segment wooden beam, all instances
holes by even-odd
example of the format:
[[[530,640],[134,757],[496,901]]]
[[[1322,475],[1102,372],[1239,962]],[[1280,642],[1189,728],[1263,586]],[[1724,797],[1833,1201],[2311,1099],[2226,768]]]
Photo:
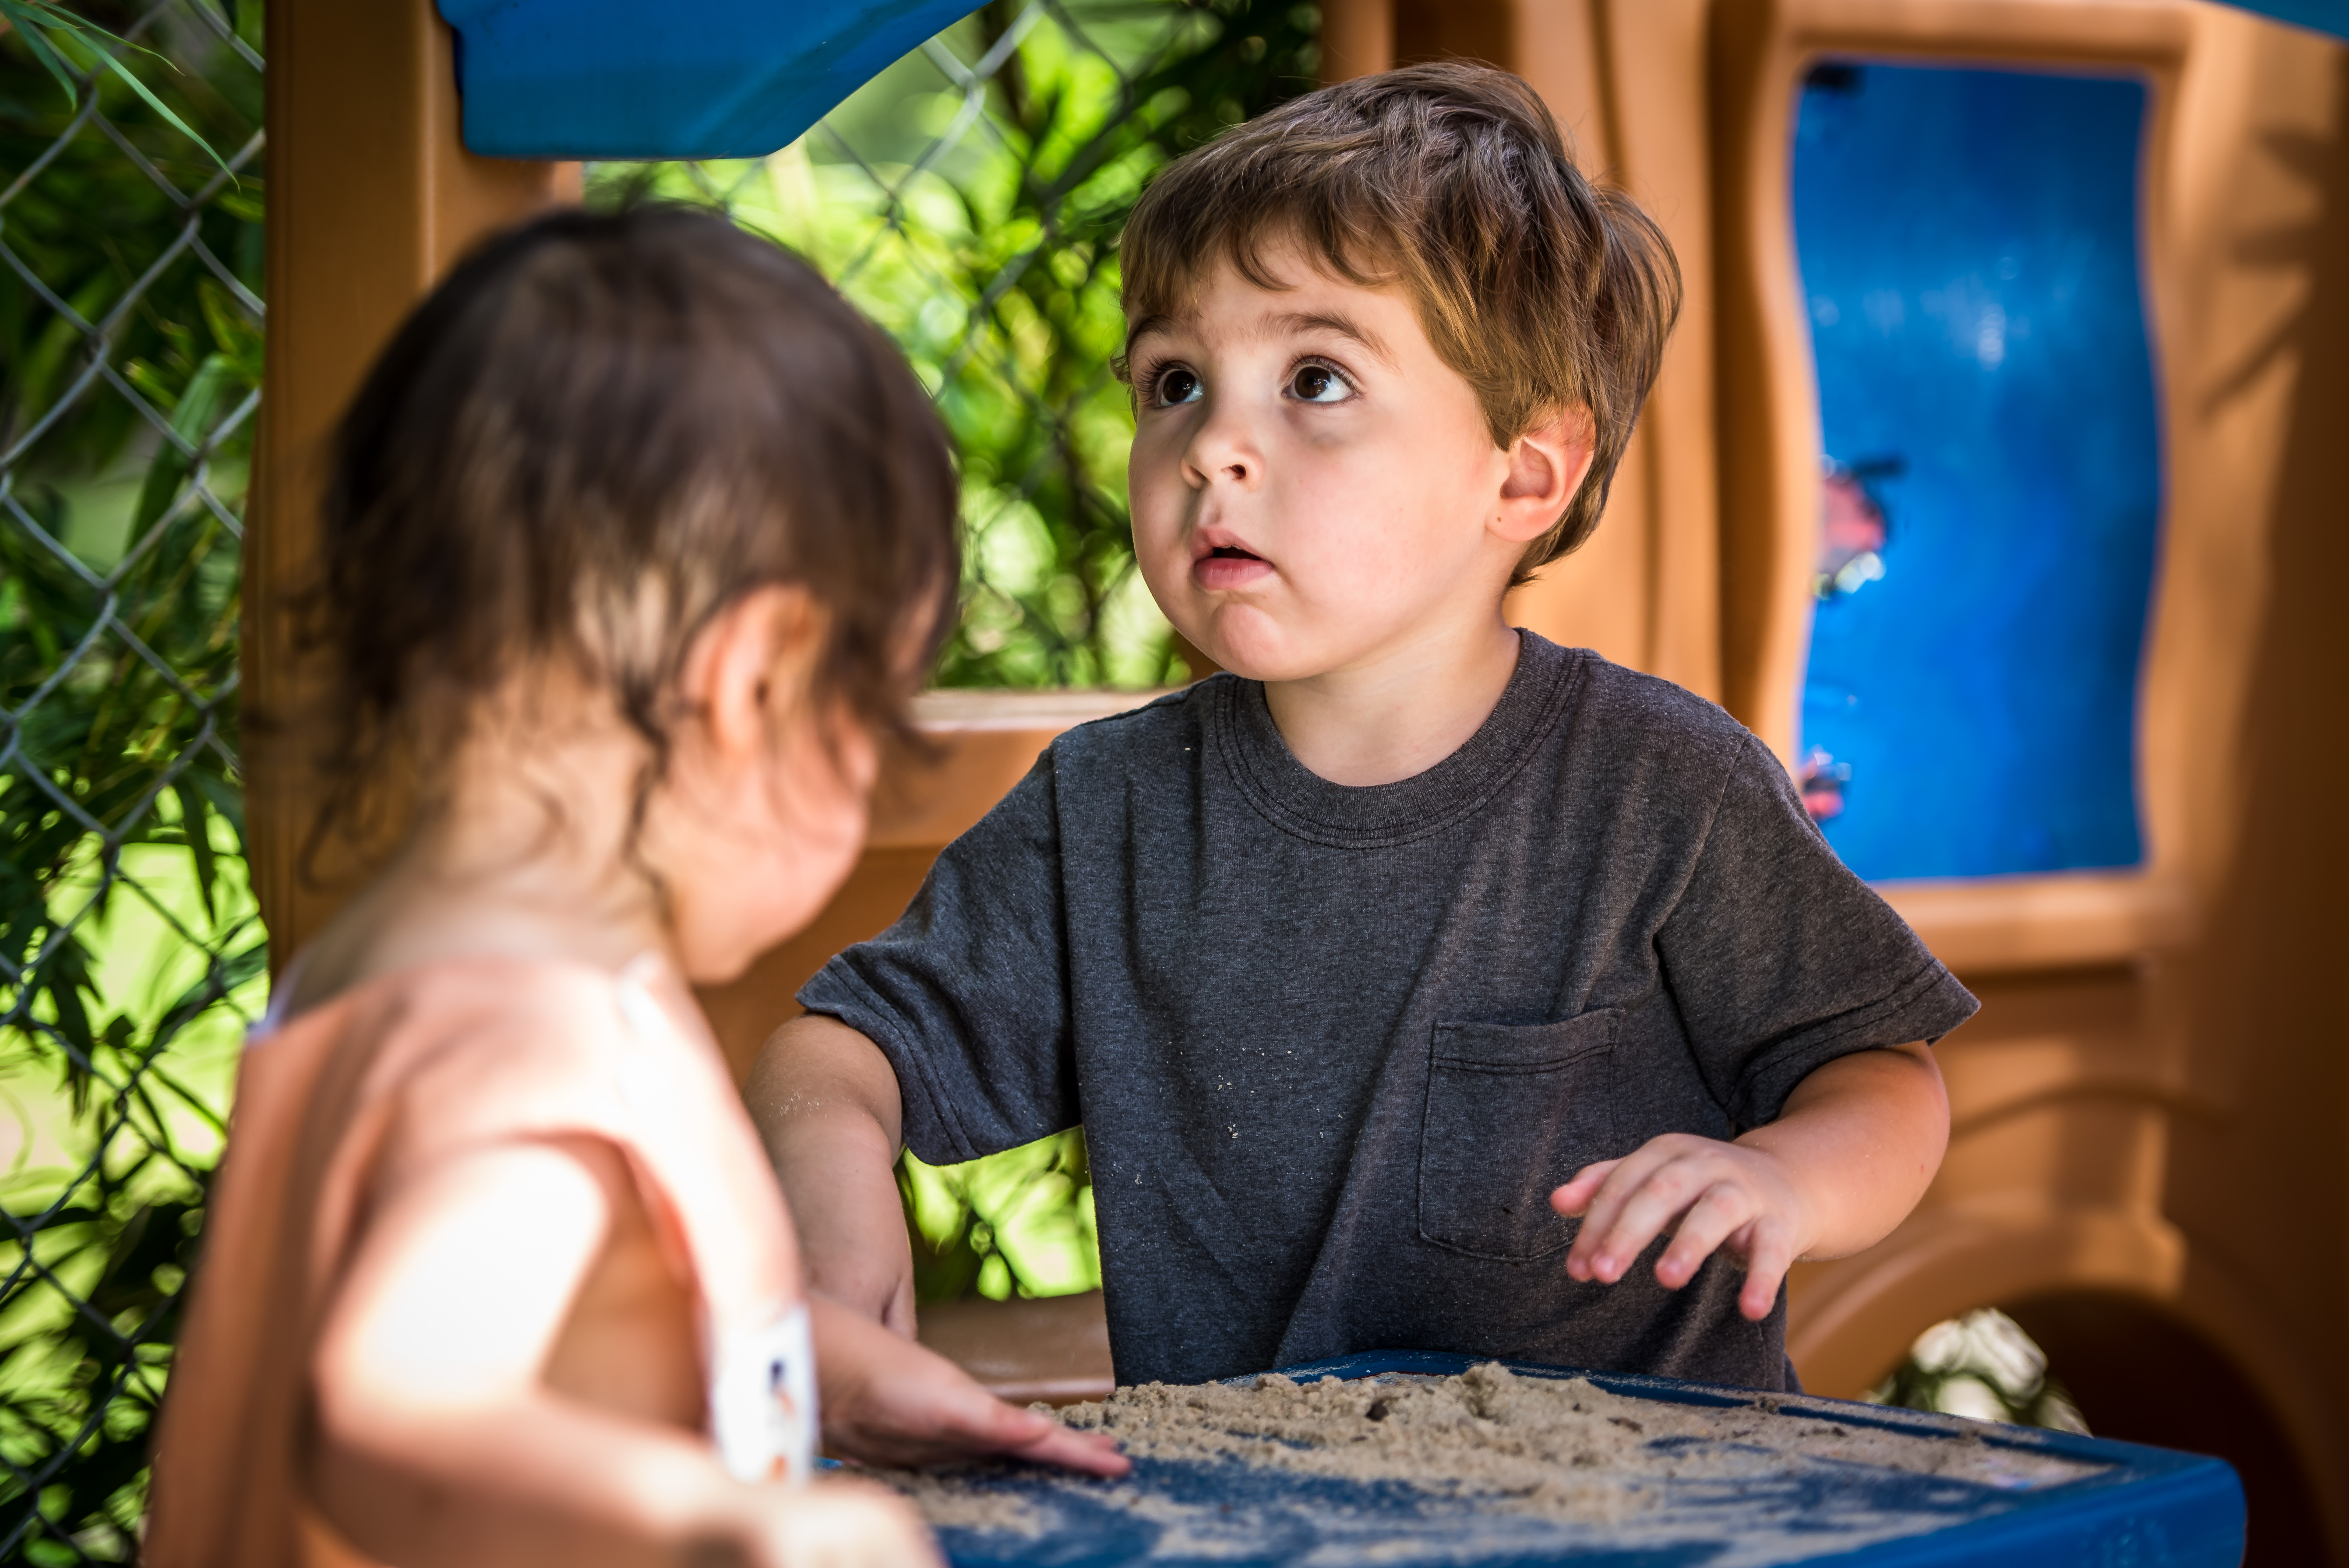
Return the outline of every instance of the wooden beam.
[[[316,510],[332,429],[376,355],[411,307],[475,238],[553,203],[578,199],[578,165],[478,159],[461,149],[450,36],[429,0],[272,0],[267,18],[266,255],[269,317],[265,386],[244,564],[243,758],[254,885],[271,936],[272,966],[282,965],[340,902],[357,858],[326,844],[313,878],[300,862],[320,798],[316,670],[298,648],[293,611],[316,562]]]

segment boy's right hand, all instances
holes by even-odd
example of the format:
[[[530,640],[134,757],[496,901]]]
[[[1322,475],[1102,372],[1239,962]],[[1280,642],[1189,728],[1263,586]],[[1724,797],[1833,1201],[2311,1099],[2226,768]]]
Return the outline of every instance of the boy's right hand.
[[[994,1457],[1016,1458],[1109,1478],[1123,1476],[1132,1466],[1106,1434],[1077,1432],[1046,1414],[1009,1405],[989,1394],[953,1362],[898,1336],[844,1305],[818,1295],[811,1298],[825,1446],[840,1456],[874,1464],[904,1467]]]

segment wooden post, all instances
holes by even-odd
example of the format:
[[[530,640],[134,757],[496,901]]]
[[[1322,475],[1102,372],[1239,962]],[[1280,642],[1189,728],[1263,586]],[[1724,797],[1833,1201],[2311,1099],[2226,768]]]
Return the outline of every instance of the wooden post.
[[[1321,7],[1321,76],[1326,84],[1387,70],[1394,62],[1394,0],[1325,0]]]
[[[301,853],[318,804],[317,734],[302,721],[315,684],[295,644],[292,601],[309,582],[328,436],[375,356],[412,305],[477,236],[554,202],[577,200],[578,165],[478,159],[461,149],[450,34],[429,0],[273,0],[267,15],[267,258],[269,324],[265,385],[244,568],[243,662],[246,724],[243,742],[254,882],[270,934],[272,967],[281,966],[331,913],[346,888],[305,877]]]

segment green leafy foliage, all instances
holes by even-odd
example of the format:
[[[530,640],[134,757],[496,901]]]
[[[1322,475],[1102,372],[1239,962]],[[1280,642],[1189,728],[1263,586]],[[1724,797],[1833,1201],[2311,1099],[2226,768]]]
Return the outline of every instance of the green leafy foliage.
[[[1123,340],[1115,241],[1146,180],[1174,155],[1313,84],[1318,10],[1284,0],[1070,0],[1059,5],[998,0],[869,83],[798,144],[761,162],[602,167],[591,170],[591,201],[612,202],[644,194],[710,204],[811,258],[902,346],[938,400],[962,460],[967,569],[962,614],[934,677],[944,686],[1149,686],[1182,677],[1166,626],[1135,572],[1123,473],[1133,429],[1129,395],[1112,371]]]
[[[119,56],[128,42],[53,0],[0,0],[0,22],[5,22],[63,91],[68,107],[78,103],[81,83],[76,78],[86,71],[100,71],[114,77],[161,121],[201,147],[226,172],[229,166],[217,151],[122,62]]]
[[[901,1159],[897,1176],[914,1245],[916,1294],[919,1302],[953,1301],[976,1294],[991,1299],[1072,1294],[1099,1287],[1100,1267],[1090,1176],[1081,1130],[1073,1130],[992,1157],[947,1167],[929,1166],[909,1152]]]
[[[193,0],[137,9],[0,2],[0,157],[16,175],[0,200],[0,1554],[38,1563],[130,1560],[144,1499],[145,1448],[223,1126],[237,1044],[265,987],[265,949],[245,869],[243,792],[234,756],[242,515],[262,354],[260,181],[253,175],[261,111],[258,8]]]

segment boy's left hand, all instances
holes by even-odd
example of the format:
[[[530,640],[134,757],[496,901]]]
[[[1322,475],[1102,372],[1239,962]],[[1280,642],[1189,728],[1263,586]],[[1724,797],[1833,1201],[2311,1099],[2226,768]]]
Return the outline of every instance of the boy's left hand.
[[[1674,1290],[1685,1284],[1715,1250],[1725,1245],[1744,1261],[1746,1274],[1738,1302],[1744,1316],[1757,1321],[1770,1313],[1789,1264],[1809,1249],[1806,1208],[1791,1175],[1775,1157],[1761,1150],[1683,1133],[1655,1138],[1625,1158],[1588,1165],[1551,1194],[1550,1202],[1560,1214],[1585,1219],[1565,1264],[1571,1278],[1618,1283],[1655,1238],[1669,1230],[1674,1238],[1655,1266],[1658,1282]]]
[[[1577,1280],[1616,1284],[1660,1233],[1674,1236],[1656,1265],[1656,1278],[1669,1289],[1685,1285],[1712,1253],[1724,1245],[1744,1261],[1746,1275],[1738,1301],[1744,1316],[1759,1321],[1771,1312],[1789,1265],[1797,1259],[1842,1256],[1872,1245],[1905,1218],[1924,1192],[1946,1150],[1950,1108],[1940,1071],[1929,1047],[1917,1043],[1860,1051],[1823,1064],[1795,1086],[1776,1120],[1747,1132],[1733,1143],[1682,1133],[1654,1137],[1625,1158],[1586,1165],[1549,1200],[1558,1213],[1585,1220],[1567,1259],[1568,1274]]]

